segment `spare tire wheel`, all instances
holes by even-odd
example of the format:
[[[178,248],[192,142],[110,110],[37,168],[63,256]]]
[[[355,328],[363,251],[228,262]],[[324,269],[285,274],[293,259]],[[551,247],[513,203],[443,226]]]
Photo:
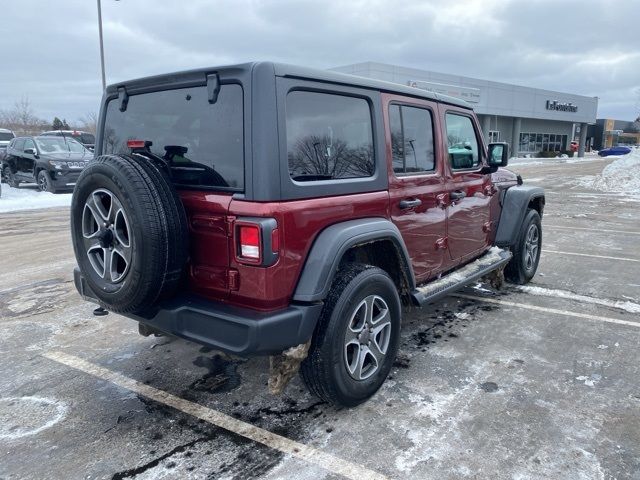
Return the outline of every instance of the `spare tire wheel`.
[[[134,313],[146,310],[159,300],[175,293],[180,283],[188,255],[187,219],[184,208],[175,189],[164,172],[143,155],[105,155],[95,158],[82,172],[75,186],[71,208],[71,229],[73,246],[79,268],[92,291],[106,309],[121,313]]]

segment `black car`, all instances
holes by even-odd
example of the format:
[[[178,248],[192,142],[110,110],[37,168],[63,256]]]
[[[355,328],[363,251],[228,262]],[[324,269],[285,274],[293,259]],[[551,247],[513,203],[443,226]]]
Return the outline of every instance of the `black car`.
[[[93,157],[93,153],[76,141],[70,138],[50,136],[37,136],[35,137],[18,137],[12,140],[7,149],[6,155],[2,162],[2,176],[11,187],[18,187],[21,182],[36,182],[41,191],[55,192],[65,190],[71,190],[82,170]]]

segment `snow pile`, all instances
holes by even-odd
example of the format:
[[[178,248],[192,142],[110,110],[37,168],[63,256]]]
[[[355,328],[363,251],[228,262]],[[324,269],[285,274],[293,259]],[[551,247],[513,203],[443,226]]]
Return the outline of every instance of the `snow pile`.
[[[19,188],[13,188],[6,184],[2,184],[2,190],[0,198],[0,213],[10,212],[24,210],[39,209],[55,207],[70,207],[72,194],[54,194],[47,192],[40,192],[33,187],[22,186]]]
[[[592,188],[602,191],[609,192],[615,192],[631,194],[640,194],[640,151],[634,150],[633,152],[619,158],[604,168],[601,175],[596,176],[592,183]]]

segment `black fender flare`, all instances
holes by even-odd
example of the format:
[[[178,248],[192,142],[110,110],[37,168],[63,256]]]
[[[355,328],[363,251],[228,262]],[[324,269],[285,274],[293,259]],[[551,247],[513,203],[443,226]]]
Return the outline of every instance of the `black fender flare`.
[[[544,206],[545,195],[543,187],[529,186],[522,185],[508,188],[504,193],[501,203],[501,211],[500,218],[496,235],[495,244],[501,247],[510,247],[515,244],[519,230],[529,205],[531,201],[536,199],[541,198]]]
[[[408,252],[399,230],[392,222],[384,218],[365,218],[337,223],[323,230],[315,240],[308,255],[298,282],[293,298],[294,302],[315,302],[325,300],[344,254],[352,247],[380,240],[389,240],[393,243],[406,266],[410,292],[415,286],[415,279]]]

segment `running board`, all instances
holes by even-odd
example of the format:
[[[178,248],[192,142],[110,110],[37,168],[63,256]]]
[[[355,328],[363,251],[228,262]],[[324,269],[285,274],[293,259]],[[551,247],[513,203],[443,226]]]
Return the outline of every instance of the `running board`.
[[[485,276],[491,272],[506,265],[512,257],[511,251],[493,247],[482,256],[470,263],[438,279],[416,288],[411,293],[411,297],[415,304],[422,306],[426,304],[434,302],[447,295]]]

